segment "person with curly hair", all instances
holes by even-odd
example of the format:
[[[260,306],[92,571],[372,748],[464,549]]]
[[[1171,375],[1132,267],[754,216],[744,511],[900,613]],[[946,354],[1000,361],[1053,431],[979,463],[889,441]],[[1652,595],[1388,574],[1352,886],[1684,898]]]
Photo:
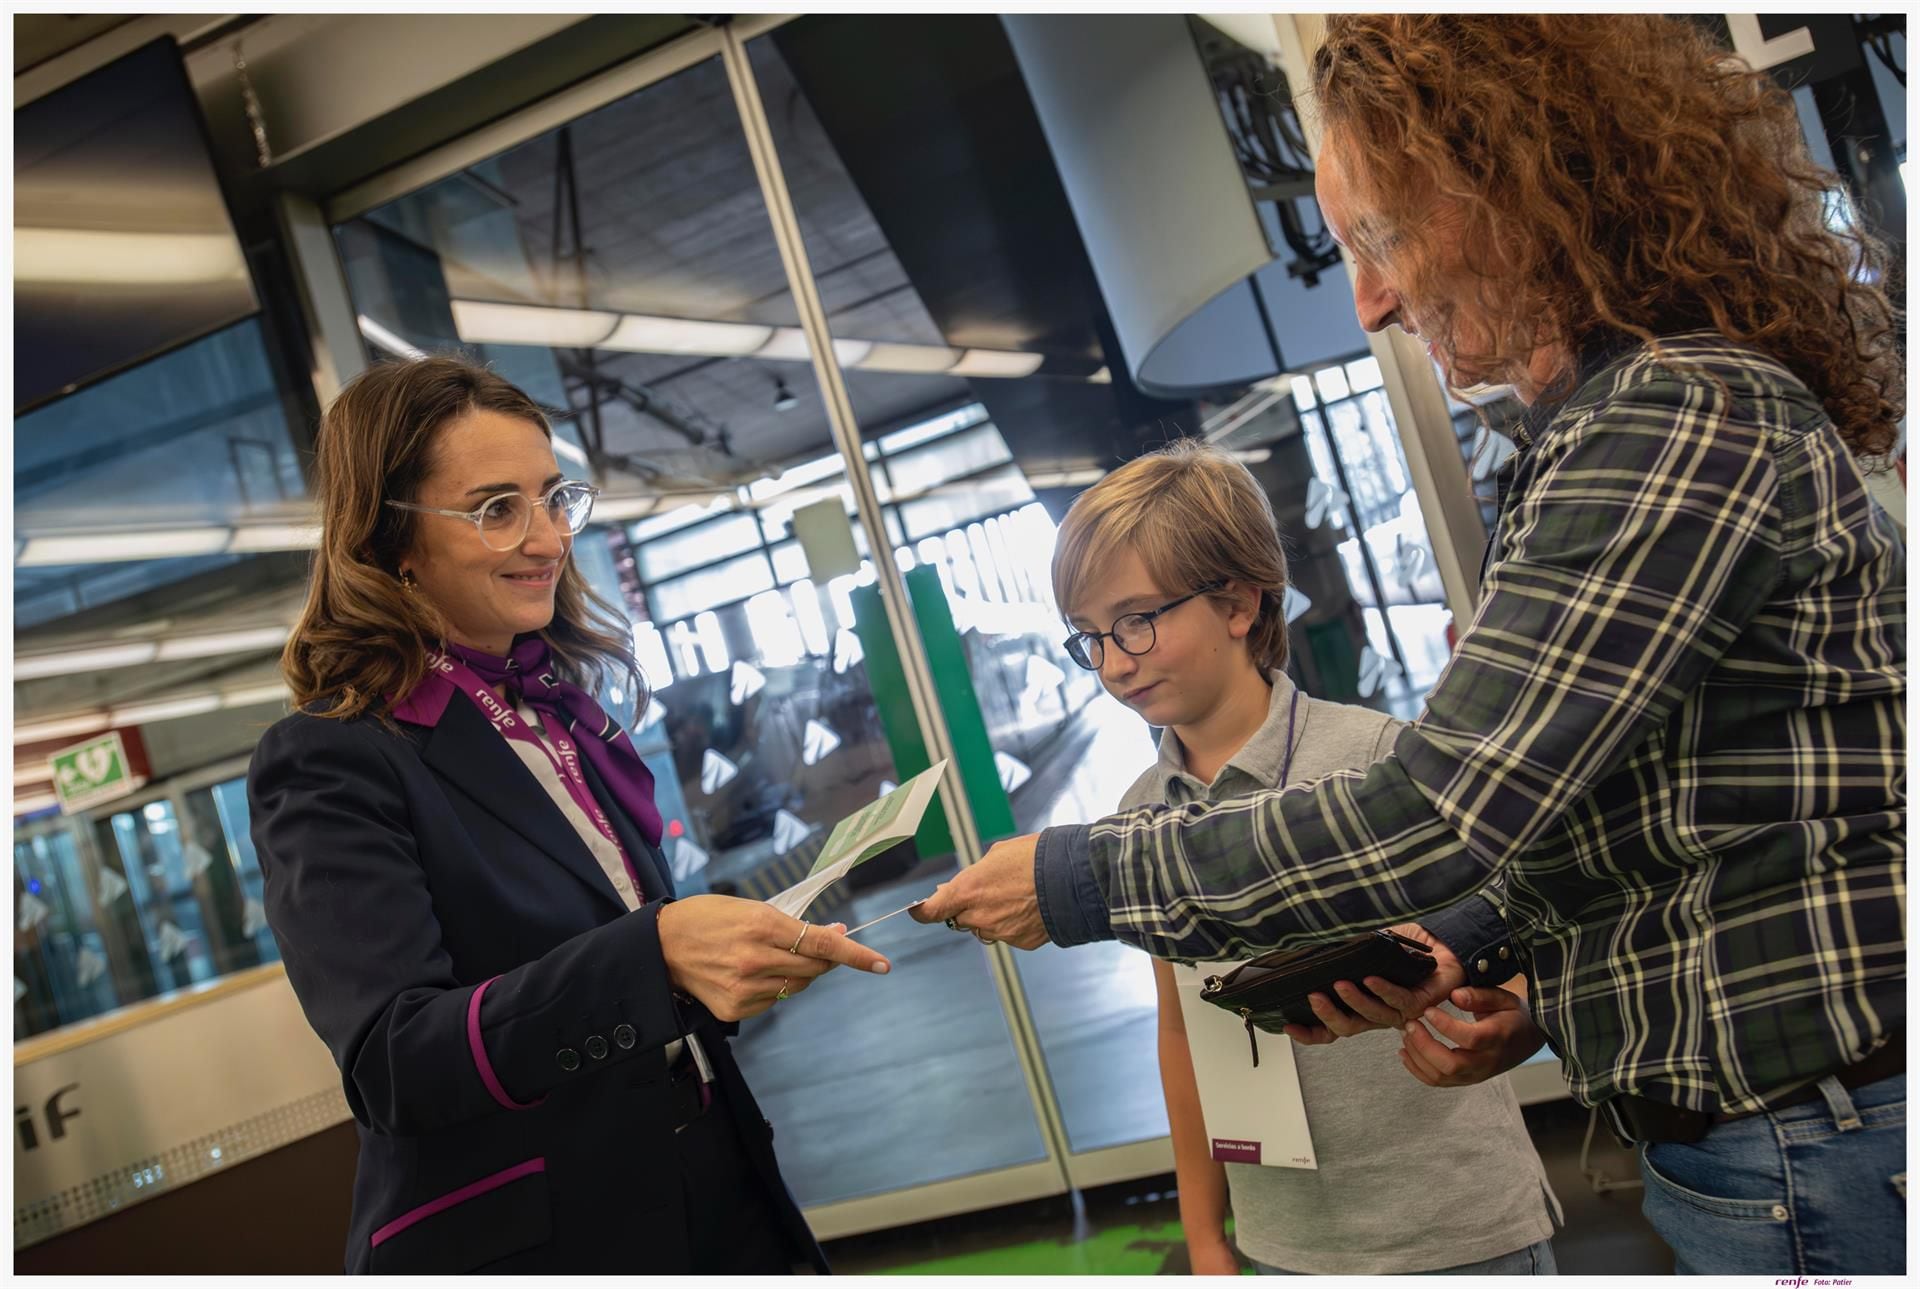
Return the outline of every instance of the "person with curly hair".
[[[1905,384],[1885,250],[1867,233],[1828,222],[1834,178],[1809,162],[1791,99],[1687,22],[1655,16],[1337,16],[1311,66],[1314,104],[1325,127],[1316,183],[1326,221],[1352,258],[1359,321],[1422,338],[1452,384],[1508,383],[1529,406],[1506,467],[1477,610],[1421,715],[1371,767],[1230,801],[1143,810],[1000,844],[913,914],[1024,947],[1118,938],[1166,958],[1209,959],[1315,944],[1412,919],[1440,941],[1439,971],[1417,991],[1366,981],[1378,997],[1295,1037],[1327,1042],[1375,1024],[1405,1029],[1401,1060],[1424,1083],[1466,1084],[1513,1066],[1545,1035],[1577,1096],[1644,1152],[1645,1212],[1685,1272],[1895,1274],[1905,1264],[1905,548],[1863,481],[1896,451]],[[1524,1009],[1493,988],[1519,965],[1530,981]],[[1437,1009],[1444,998],[1477,1017],[1465,1023]]]

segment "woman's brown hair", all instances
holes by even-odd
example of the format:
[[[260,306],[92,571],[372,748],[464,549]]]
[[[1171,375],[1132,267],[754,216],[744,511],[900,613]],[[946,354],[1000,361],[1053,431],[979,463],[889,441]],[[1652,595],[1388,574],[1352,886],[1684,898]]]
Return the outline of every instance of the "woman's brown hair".
[[[1314,108],[1353,160],[1348,167],[1417,250],[1408,262],[1416,301],[1432,289],[1436,257],[1419,249],[1438,200],[1464,217],[1482,317],[1496,320],[1487,353],[1455,353],[1453,379],[1463,384],[1512,381],[1538,346],[1561,345],[1574,353],[1608,331],[1656,343],[1658,335],[1706,327],[1774,356],[1817,395],[1856,456],[1882,458],[1894,450],[1904,406],[1904,375],[1886,247],[1854,220],[1829,222],[1830,205],[1845,184],[1810,160],[1792,98],[1721,48],[1694,22],[1649,15],[1403,15],[1335,16],[1311,67]],[[1567,372],[1550,394],[1565,395]]]
[[[553,432],[544,412],[527,394],[483,366],[458,357],[438,356],[375,365],[349,383],[327,409],[318,434],[316,480],[322,532],[305,607],[281,658],[295,708],[342,720],[372,710],[382,717],[426,675],[426,654],[445,640],[446,622],[424,596],[406,590],[398,579],[399,561],[414,543],[415,526],[427,517],[385,505],[388,500],[414,501],[431,468],[440,430],[471,411],[486,410],[529,421],[550,438]],[[621,614],[590,589],[573,559],[564,563],[555,594],[555,616],[542,633],[564,680],[589,686],[611,674],[626,674],[644,703],[644,691]]]
[[[1084,585],[1123,548],[1132,548],[1162,591],[1176,597],[1215,584],[1210,598],[1229,602],[1228,582],[1257,589],[1260,601],[1247,640],[1250,656],[1263,673],[1284,667],[1289,650],[1283,602],[1287,584],[1287,561],[1267,495],[1243,464],[1199,439],[1182,439],[1126,463],[1087,489],[1071,505],[1059,529],[1051,572],[1056,600],[1064,614],[1070,614]]]

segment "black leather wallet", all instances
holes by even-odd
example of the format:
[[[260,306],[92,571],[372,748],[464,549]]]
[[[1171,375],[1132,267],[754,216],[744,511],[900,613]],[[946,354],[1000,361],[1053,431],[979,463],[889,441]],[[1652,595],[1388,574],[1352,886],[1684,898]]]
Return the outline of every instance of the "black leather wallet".
[[[1312,1027],[1322,1024],[1307,1002],[1308,994],[1322,993],[1346,1014],[1352,1014],[1331,987],[1338,980],[1348,980],[1366,992],[1362,979],[1373,975],[1408,988],[1425,980],[1435,971],[1435,959],[1424,945],[1391,931],[1379,930],[1336,945],[1273,952],[1251,959],[1223,975],[1207,977],[1199,996],[1201,1000],[1237,1014],[1246,1025],[1255,1067],[1259,1062],[1255,1026],[1278,1034],[1288,1022]]]

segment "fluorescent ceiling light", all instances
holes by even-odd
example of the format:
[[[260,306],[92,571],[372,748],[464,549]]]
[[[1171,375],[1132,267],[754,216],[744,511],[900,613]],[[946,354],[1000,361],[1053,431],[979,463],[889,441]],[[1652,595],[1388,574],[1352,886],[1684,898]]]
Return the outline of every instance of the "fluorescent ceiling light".
[[[1088,383],[1103,384],[1110,384],[1112,379],[1109,368],[1104,365],[1087,378]]]
[[[760,348],[753,353],[753,357],[770,360],[803,362],[810,361],[811,353],[804,333],[800,328],[782,327],[774,330],[769,340]]]
[[[254,553],[314,549],[319,545],[320,530],[317,525],[283,524],[249,524],[234,527],[231,531],[231,540],[225,549],[231,553]]]
[[[413,345],[394,332],[361,313],[357,318],[357,325],[363,336],[388,352],[410,360],[416,360],[426,357],[425,351]]]
[[[1016,352],[979,349],[970,349],[965,351],[960,360],[950,368],[948,374],[966,377],[982,377],[1016,379],[1030,375],[1044,363],[1043,355]]]
[[[856,364],[863,371],[897,371],[911,375],[915,373],[940,373],[960,361],[960,350],[949,350],[945,344],[894,344],[889,340],[878,340],[870,352]]]
[[[23,785],[33,783],[50,782],[53,776],[51,764],[47,759],[27,764],[16,764],[13,773],[13,784],[17,788]]]
[[[20,566],[50,566],[158,559],[220,553],[226,549],[231,535],[226,527],[179,530],[117,532],[30,537],[15,562]]]
[[[277,648],[285,644],[291,629],[284,625],[270,625],[256,628],[165,639],[159,642],[157,657],[159,661],[171,661]]]
[[[109,717],[115,727],[157,722],[211,712],[220,709],[222,699],[216,694],[200,694],[182,697],[158,699],[148,702],[117,706],[110,710]]]
[[[16,816],[32,813],[58,804],[57,794],[49,792],[25,797],[15,797],[12,810]]]
[[[292,695],[284,682],[274,681],[268,683],[226,691],[219,695],[219,706],[226,708],[237,708],[272,702],[284,702]]]
[[[753,353],[767,343],[775,331],[771,326],[681,319],[629,314],[621,319],[610,335],[598,343],[600,348],[631,352],[690,355],[735,356]]]
[[[14,740],[16,748],[20,745],[100,732],[112,728],[112,721],[106,712],[92,711],[14,725]]]
[[[14,283],[80,285],[96,284],[152,286],[198,284],[246,280],[247,269],[237,240],[226,234],[196,234],[18,227],[14,231]]]
[[[456,329],[462,341],[468,343],[578,348],[594,347],[609,337],[619,320],[618,315],[607,312],[456,300],[450,302]]]
[[[144,640],[73,649],[16,655],[13,674],[16,681],[37,679],[68,674],[142,665],[155,659],[158,650],[154,641]]]
[[[842,368],[860,368],[876,346],[875,342],[851,339],[836,339],[831,343],[837,360]]]

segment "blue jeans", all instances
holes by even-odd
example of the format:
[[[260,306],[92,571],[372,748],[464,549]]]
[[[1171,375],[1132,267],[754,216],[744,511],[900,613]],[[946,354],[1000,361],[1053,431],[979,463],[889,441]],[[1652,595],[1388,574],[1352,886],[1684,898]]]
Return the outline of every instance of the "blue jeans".
[[[1904,1073],[1849,1092],[1831,1077],[1821,1083],[1822,1099],[1717,1126],[1700,1143],[1652,1143],[1643,1149],[1644,1216],[1674,1251],[1679,1274],[1806,1275],[1897,1275],[1906,1272],[1906,1203],[1905,1078]]]
[[[1550,1240],[1542,1240],[1534,1244],[1494,1258],[1424,1273],[1440,1275],[1558,1275]],[[1254,1261],[1253,1265],[1260,1274],[1275,1275],[1302,1274]]]

